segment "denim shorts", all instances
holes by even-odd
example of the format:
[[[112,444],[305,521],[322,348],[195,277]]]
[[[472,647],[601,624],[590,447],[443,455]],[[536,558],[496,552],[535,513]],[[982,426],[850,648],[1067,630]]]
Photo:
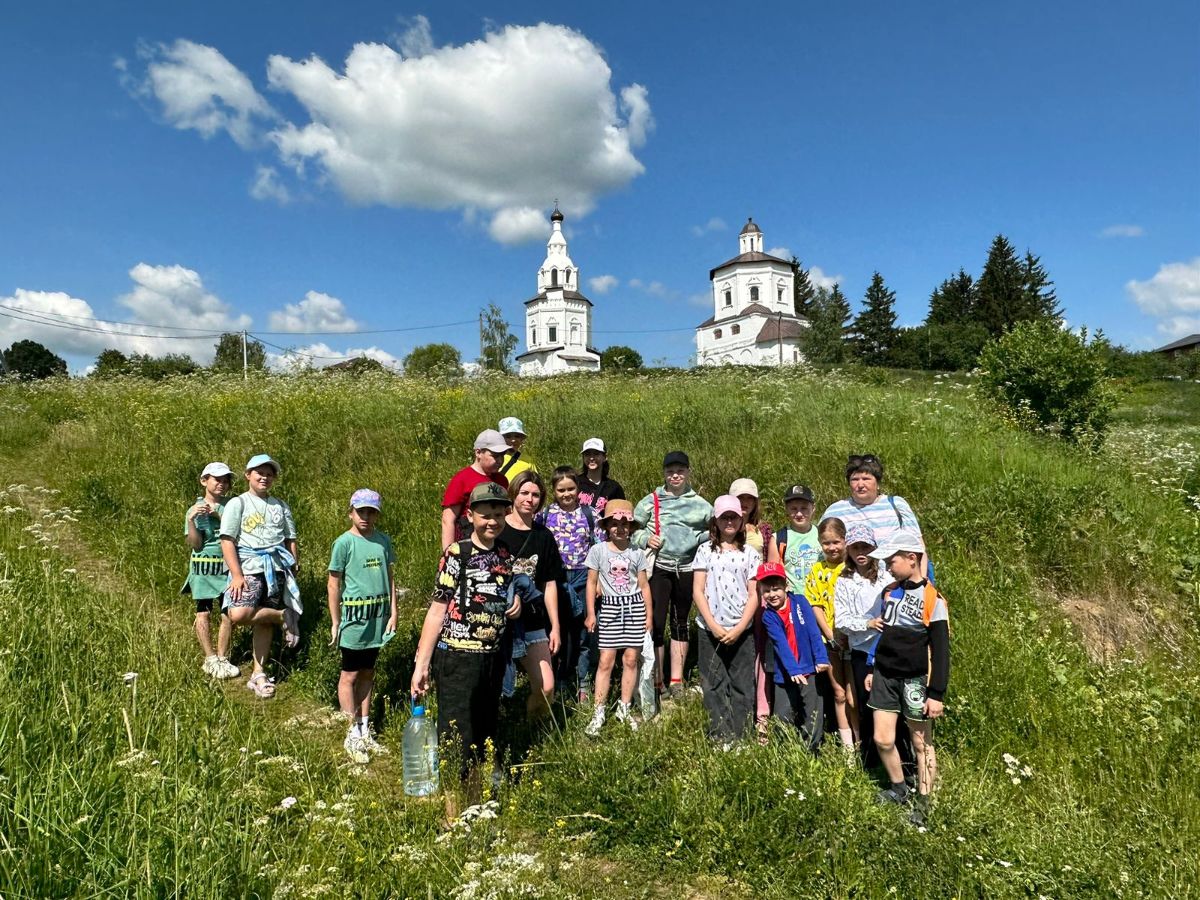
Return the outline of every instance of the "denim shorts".
[[[548,643],[549,638],[546,630],[542,629],[536,629],[520,634],[514,633],[513,637],[512,654],[512,659],[519,659],[525,656],[529,645],[541,643]]]

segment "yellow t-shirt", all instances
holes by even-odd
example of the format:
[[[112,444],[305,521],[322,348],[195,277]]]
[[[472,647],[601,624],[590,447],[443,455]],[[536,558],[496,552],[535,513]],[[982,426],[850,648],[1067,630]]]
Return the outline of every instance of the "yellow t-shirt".
[[[518,475],[524,471],[529,470],[536,473],[538,471],[535,464],[522,457],[512,464],[505,472],[505,476],[510,484]],[[508,456],[506,453],[505,458],[505,462],[507,462]],[[503,469],[504,462],[500,467]]]
[[[834,567],[829,566],[823,559],[812,566],[806,578],[804,594],[811,607],[823,609],[829,628],[834,628],[834,592],[837,580],[844,567],[844,562]]]

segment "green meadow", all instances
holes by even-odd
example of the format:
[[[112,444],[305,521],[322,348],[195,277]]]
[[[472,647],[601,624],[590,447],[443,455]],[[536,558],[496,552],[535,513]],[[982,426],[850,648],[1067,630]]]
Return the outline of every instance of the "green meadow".
[[[323,376],[48,382],[0,387],[0,894],[4,897],[849,897],[1187,897],[1200,881],[1200,681],[1195,664],[1200,603],[1200,466],[1200,385],[1167,382],[1129,387],[1106,447],[1094,454],[1013,430],[985,409],[968,379],[725,370],[674,374],[448,381]],[[597,741],[582,735],[587,717],[560,703],[553,724],[533,733],[509,713],[506,780],[481,816],[445,827],[441,803],[404,798],[398,747],[416,637],[437,561],[440,491],[467,460],[473,436],[503,415],[520,415],[531,434],[527,454],[545,471],[576,460],[583,439],[598,434],[609,444],[612,473],[636,500],[659,480],[664,450],[688,450],[697,489],[711,499],[741,475],[757,479],[769,521],[781,522],[780,490],[795,479],[812,484],[820,508],[845,494],[842,466],[848,452],[877,452],[886,462],[885,488],[908,499],[920,517],[950,607],[953,657],[947,717],[936,726],[942,780],[924,831],[873,802],[877,783],[830,752],[815,760],[786,739],[725,754],[706,742],[698,696],[635,734],[610,725]],[[236,470],[254,453],[271,452],[284,468],[274,492],[292,506],[299,527],[305,636],[297,652],[279,655],[277,698],[256,701],[240,680],[213,684],[201,675],[189,601],[177,594],[186,567],[182,523],[203,463],[223,459]],[[380,659],[375,716],[393,755],[356,767],[341,752],[344,728],[333,714],[338,661],[328,642],[324,571],[352,489],[376,487],[386,499],[380,527],[397,541],[402,627]],[[248,641],[241,635],[235,662],[247,663]]]

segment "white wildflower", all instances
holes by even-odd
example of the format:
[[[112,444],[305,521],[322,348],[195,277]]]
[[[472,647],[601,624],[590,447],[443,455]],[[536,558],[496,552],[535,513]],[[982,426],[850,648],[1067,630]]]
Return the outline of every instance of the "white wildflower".
[[[297,799],[293,796],[284,797],[279,806],[283,809],[289,809],[297,803]]]

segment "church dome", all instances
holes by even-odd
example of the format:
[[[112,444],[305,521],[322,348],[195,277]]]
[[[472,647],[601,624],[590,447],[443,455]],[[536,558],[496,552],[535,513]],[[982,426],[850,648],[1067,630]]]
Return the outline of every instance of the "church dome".
[[[750,233],[762,234],[761,230],[753,221],[751,216],[747,223],[740,232],[741,235],[752,234]]]
[[[556,203],[554,211],[552,214],[551,219],[552,222],[560,222],[564,221],[564,216],[558,208]]]

